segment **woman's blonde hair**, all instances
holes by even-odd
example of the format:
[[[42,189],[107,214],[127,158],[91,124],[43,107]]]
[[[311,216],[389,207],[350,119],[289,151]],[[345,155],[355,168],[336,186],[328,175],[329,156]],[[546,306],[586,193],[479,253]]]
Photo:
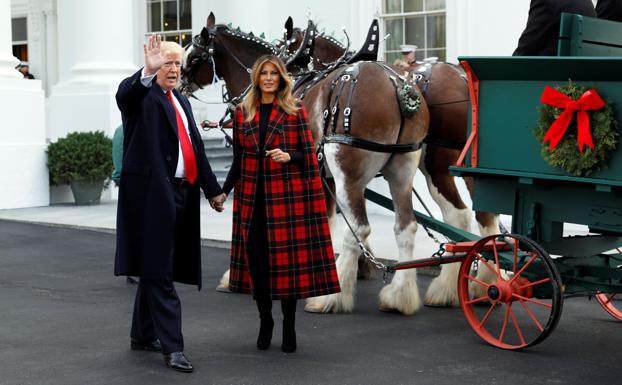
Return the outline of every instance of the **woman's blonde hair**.
[[[276,67],[280,77],[278,91],[276,96],[278,104],[287,114],[292,115],[296,114],[298,110],[296,100],[292,94],[293,83],[287,72],[284,64],[281,59],[274,55],[264,55],[257,60],[252,67],[251,75],[252,86],[242,103],[242,110],[245,116],[245,121],[248,122],[252,121],[256,113],[256,102],[261,99],[260,78],[261,70],[266,62],[270,62]]]

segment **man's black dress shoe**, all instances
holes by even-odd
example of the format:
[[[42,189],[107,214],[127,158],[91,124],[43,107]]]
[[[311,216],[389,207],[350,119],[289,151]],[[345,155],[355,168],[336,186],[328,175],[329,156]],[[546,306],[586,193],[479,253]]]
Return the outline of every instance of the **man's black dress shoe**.
[[[164,354],[164,360],[167,366],[175,370],[188,373],[193,372],[193,367],[184,355],[183,352],[175,352],[168,354]]]
[[[153,341],[145,343],[140,341],[136,339],[131,339],[131,350],[140,350],[154,352],[162,352],[161,342],[157,339]]]

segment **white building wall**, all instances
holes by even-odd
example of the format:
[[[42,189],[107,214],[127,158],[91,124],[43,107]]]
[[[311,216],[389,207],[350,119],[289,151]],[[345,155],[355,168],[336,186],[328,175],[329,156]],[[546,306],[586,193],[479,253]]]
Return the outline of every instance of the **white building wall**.
[[[2,125],[0,129],[0,187],[0,209],[42,206],[49,205],[48,175],[45,152],[44,98],[40,80],[26,80],[15,70],[18,60],[12,56],[11,11],[11,4],[9,0],[0,0],[0,115],[2,119]]]
[[[57,0],[59,68],[59,82],[53,86],[47,104],[47,131],[48,139],[54,141],[70,132],[102,131],[112,138],[116,127],[121,124],[121,116],[116,104],[115,95],[120,81],[138,69],[134,62],[135,54],[135,40],[142,41],[142,36],[135,36],[134,25],[134,3],[126,0]],[[70,202],[74,200],[65,185],[51,190],[51,202]],[[101,199],[109,199],[115,196],[116,190],[106,190]]]
[[[446,0],[447,46],[447,55],[448,61],[457,62],[457,56],[498,56],[511,55],[517,45],[518,39],[525,27],[529,8],[530,0]]]
[[[28,16],[30,64],[32,72],[41,79],[43,88],[51,97],[47,98],[44,134],[46,138],[54,140],[70,131],[103,130],[110,135],[121,119],[113,99],[119,81],[142,64],[142,42],[146,33],[146,0],[112,0],[112,3],[99,0],[9,0],[11,17]],[[320,29],[345,43],[341,28],[345,27],[351,37],[351,49],[357,49],[363,43],[370,21],[381,12],[382,0],[304,0],[293,2],[286,0],[229,0],[225,1],[193,1],[193,34],[199,33],[211,11],[215,13],[217,23],[230,23],[246,32],[265,33],[267,41],[272,41],[282,37],[283,25],[288,16],[293,16],[295,26],[304,28],[309,13]],[[510,55],[526,23],[530,0],[446,0],[447,58],[454,63],[459,55]],[[193,102],[196,120],[220,118],[223,106],[219,104],[222,82],[199,93],[199,97],[215,104]],[[387,194],[383,180],[372,184]],[[30,113],[33,123],[41,120],[43,114]],[[425,190],[423,179],[419,178],[416,183],[418,189]],[[15,139],[8,139],[0,135],[0,146]],[[45,148],[40,148],[38,157],[43,160]],[[38,165],[32,167],[41,171],[41,161]],[[222,135],[214,130],[210,135]],[[99,52],[94,46],[102,46]],[[34,81],[30,86],[37,88]],[[32,132],[42,131],[39,127]],[[381,43],[380,55],[384,47]]]
[[[236,0],[214,2],[193,2],[193,32],[198,34],[206,23],[206,19],[210,12],[214,12],[217,24],[227,24],[231,22],[235,29],[238,25],[244,33],[252,31],[255,35],[265,34],[268,41],[281,38],[286,19],[291,16],[296,27],[306,28],[308,12],[318,25],[320,31],[324,30],[328,34],[334,31],[334,35],[338,40],[345,38],[340,29],[345,26],[349,34],[358,29],[358,20],[353,20],[351,15],[357,15],[370,4],[375,3],[375,0],[356,1],[346,0],[337,1],[333,0],[302,0],[294,2],[286,0],[256,1]],[[369,15],[370,22],[373,15]]]

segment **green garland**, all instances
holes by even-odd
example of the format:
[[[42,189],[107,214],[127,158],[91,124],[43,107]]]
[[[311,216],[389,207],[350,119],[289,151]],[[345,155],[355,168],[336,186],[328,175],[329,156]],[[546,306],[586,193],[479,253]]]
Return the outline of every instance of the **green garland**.
[[[618,126],[613,108],[608,101],[603,109],[595,111],[587,111],[590,121],[590,129],[594,145],[594,149],[585,146],[581,154],[577,144],[577,119],[575,114],[564,136],[555,148],[551,152],[548,142],[544,143],[543,138],[550,127],[563,111],[562,109],[546,105],[539,106],[538,125],[534,130],[534,134],[541,144],[541,155],[551,166],[560,168],[575,176],[586,176],[592,173],[606,168],[609,160],[617,147],[619,133]],[[559,91],[574,100],[579,99],[588,88],[580,86],[570,81],[567,85],[554,87]]]

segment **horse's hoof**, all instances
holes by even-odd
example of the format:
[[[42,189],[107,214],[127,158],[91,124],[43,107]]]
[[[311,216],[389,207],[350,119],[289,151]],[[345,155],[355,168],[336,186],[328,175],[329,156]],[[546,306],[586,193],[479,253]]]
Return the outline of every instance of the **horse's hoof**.
[[[230,270],[227,270],[222,276],[216,289],[219,292],[230,293],[231,291],[229,286]]]
[[[382,289],[379,296],[380,301],[379,308],[382,311],[398,312],[405,315],[413,315],[421,308],[421,300],[415,286],[411,284],[398,286],[393,284],[389,284]]]
[[[454,295],[454,293],[446,293],[442,294],[436,293],[435,295],[431,295],[428,293],[424,299],[423,303],[426,307],[447,308],[458,306],[460,305],[457,295],[458,294]]]
[[[427,303],[429,302],[424,301],[424,306],[432,308],[451,308],[452,306],[451,304],[445,303],[446,304],[440,303],[431,303],[433,302]]]
[[[313,313],[324,313],[324,304],[322,301],[315,299],[307,299],[304,309],[306,312]]]
[[[400,313],[400,311],[394,308],[389,307],[381,304],[378,308],[379,311],[389,313]]]
[[[218,292],[227,293],[231,293],[231,291],[228,286],[219,285],[216,287],[216,291]]]

